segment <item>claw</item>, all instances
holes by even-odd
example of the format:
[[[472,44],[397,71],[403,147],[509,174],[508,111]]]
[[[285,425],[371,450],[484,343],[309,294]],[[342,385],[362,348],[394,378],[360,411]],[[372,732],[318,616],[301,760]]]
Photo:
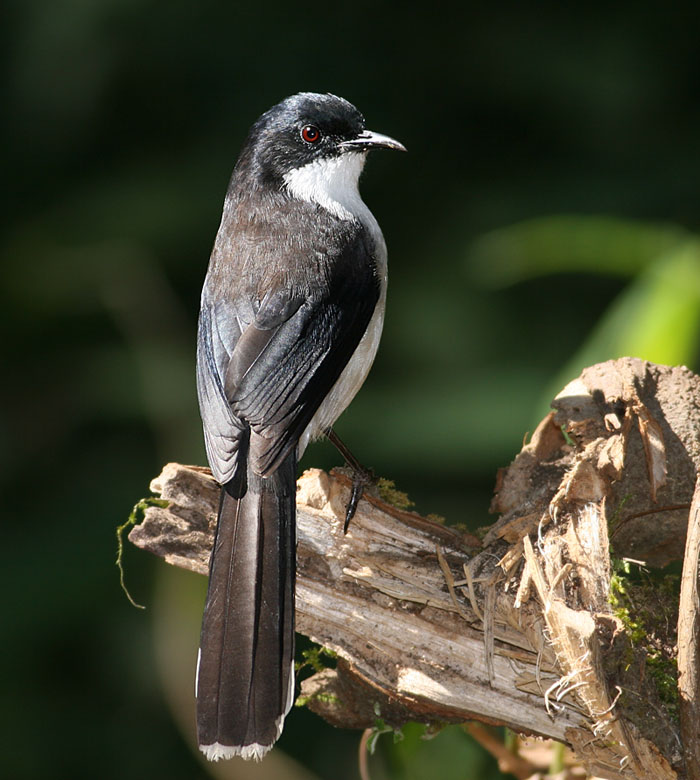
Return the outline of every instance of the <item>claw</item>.
[[[346,508],[346,514],[344,524],[344,534],[347,533],[350,523],[355,514],[359,501],[362,497],[366,486],[375,481],[374,475],[368,470],[361,470],[353,469],[353,479],[350,498]]]
[[[359,462],[335,433],[331,428],[325,432],[328,438],[338,450],[344,458],[349,467],[353,470],[353,480],[350,499],[346,508],[346,514],[344,524],[344,534],[346,534],[350,523],[355,514],[357,507],[366,487],[376,481],[376,477],[372,471],[362,466]]]

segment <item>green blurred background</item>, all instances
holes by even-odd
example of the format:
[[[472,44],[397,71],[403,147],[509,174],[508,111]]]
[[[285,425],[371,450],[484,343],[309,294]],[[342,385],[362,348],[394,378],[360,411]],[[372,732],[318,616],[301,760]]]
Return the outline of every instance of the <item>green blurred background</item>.
[[[1,288],[5,362],[1,437],[5,551],[0,775],[9,778],[209,778],[191,743],[193,666],[204,582],[131,548],[126,550],[127,583],[146,611],[131,608],[118,586],[114,532],[167,460],[204,464],[193,372],[198,297],[230,172],[248,127],[264,109],[299,90],[331,91],[350,99],[365,113],[369,127],[402,140],[409,155],[374,154],[363,181],[363,195],[383,227],[390,253],[390,292],[384,339],[372,374],[337,429],[362,460],[409,491],[421,511],[484,526],[496,468],[508,464],[556,391],[586,364],[625,354],[700,367],[700,196],[700,64],[696,4],[614,3],[346,4],[148,0],[7,0],[0,29],[3,188]],[[338,733],[304,710],[294,710],[280,743],[281,754],[257,766],[217,766],[218,777],[356,778],[358,733]],[[370,764],[375,779],[500,778],[493,760],[454,727],[429,742],[411,727],[402,743],[383,736]],[[309,448],[303,464],[331,467],[339,460],[327,443]]]

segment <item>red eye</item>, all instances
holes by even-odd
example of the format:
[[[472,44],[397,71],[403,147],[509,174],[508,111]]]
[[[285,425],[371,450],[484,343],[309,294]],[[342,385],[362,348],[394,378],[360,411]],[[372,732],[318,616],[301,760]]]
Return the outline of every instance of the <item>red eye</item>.
[[[302,128],[301,132],[301,136],[304,141],[308,143],[315,143],[319,141],[321,137],[320,130],[315,126],[311,125],[307,125]]]

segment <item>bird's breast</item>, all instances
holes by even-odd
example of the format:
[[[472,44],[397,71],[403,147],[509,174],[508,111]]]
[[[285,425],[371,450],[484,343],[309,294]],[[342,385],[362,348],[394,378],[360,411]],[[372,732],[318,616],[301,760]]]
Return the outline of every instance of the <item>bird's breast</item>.
[[[367,328],[353,354],[337,380],[323,401],[299,440],[298,456],[300,459],[309,442],[323,435],[335,422],[350,403],[366,379],[376,356],[382,332],[384,319],[387,287],[387,255],[386,246],[380,229],[371,212],[367,209],[368,218],[362,219],[363,223],[372,238],[375,249],[376,272],[380,283],[380,293],[373,313]]]

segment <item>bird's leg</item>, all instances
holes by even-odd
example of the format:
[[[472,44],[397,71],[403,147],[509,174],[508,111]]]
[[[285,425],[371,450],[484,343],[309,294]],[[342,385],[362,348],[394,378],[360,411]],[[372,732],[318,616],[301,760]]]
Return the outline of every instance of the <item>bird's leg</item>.
[[[375,482],[376,478],[373,472],[361,464],[337,435],[331,427],[326,432],[327,437],[340,453],[353,472],[353,480],[350,499],[347,505],[344,526],[344,533],[347,533],[350,522],[355,514],[358,503],[363,494],[365,487]]]

